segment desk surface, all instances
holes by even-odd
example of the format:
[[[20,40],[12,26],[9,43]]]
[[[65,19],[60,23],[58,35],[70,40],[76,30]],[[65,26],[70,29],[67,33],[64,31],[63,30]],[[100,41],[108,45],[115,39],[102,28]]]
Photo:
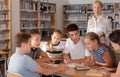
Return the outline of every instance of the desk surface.
[[[64,71],[63,71],[56,73],[58,74],[66,76],[75,77],[105,77],[103,75],[98,72],[96,72],[96,70],[91,69],[93,70],[90,69],[89,71],[85,70],[80,70],[78,71],[71,67],[66,68]]]

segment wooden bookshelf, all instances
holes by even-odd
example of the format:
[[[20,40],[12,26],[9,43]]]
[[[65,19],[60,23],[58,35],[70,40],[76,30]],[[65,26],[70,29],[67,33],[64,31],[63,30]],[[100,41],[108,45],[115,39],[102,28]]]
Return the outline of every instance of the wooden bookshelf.
[[[64,34],[63,33],[63,37],[67,37],[65,30],[66,32],[66,29],[65,29],[68,24],[73,23],[77,24],[79,28],[80,32],[80,36],[84,36],[85,32],[86,33],[87,24],[89,17],[90,19],[92,15],[93,16],[92,4],[70,4],[66,5],[63,5],[63,26],[62,30]],[[104,15],[110,19],[111,23],[111,29],[113,30],[120,29],[120,22],[119,24],[120,18],[120,3],[103,3],[103,9],[102,11],[103,15]]]
[[[20,0],[20,31],[23,32],[28,32],[28,33],[32,30],[38,30],[39,32],[38,21],[38,1],[30,0]]]
[[[8,57],[10,57],[11,53],[11,0],[4,0],[0,1],[0,53],[4,53],[4,52],[7,53]],[[0,54],[1,55],[3,54]]]
[[[44,2],[40,2],[40,0],[20,0],[20,31],[24,32],[28,32],[29,33],[33,30],[38,30],[41,34],[42,38],[41,39],[42,41],[46,41],[50,39],[51,34],[54,28],[55,30],[56,26],[56,4],[52,3]]]
[[[83,36],[86,32],[87,21],[86,23],[87,19],[86,6],[86,4],[80,4],[82,5],[77,4],[74,4],[70,5],[64,5],[63,8],[63,34],[64,32],[63,37],[67,37],[66,32],[66,28],[68,24],[73,23],[77,24],[80,32],[80,36]]]
[[[40,2],[40,32],[42,37],[41,40],[44,41],[50,40],[51,36],[51,34],[54,28],[55,30],[56,26],[56,4],[52,3],[44,2]]]

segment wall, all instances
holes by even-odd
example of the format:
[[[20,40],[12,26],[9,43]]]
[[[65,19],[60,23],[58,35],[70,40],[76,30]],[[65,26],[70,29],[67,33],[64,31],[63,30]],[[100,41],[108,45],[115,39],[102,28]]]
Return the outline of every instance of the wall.
[[[62,11],[63,13],[62,6],[65,4],[87,4],[92,3],[95,1],[93,0],[49,0],[49,2],[57,3],[56,4],[56,10],[57,8],[56,15],[57,18],[56,19],[57,28],[61,30],[62,30],[62,18],[63,20],[62,15]],[[20,24],[19,21],[20,16],[19,15],[19,0],[12,0],[12,51],[16,50],[15,49],[14,42],[14,37],[16,34],[17,33],[18,33],[20,29],[19,24]],[[111,2],[115,3],[119,3],[118,2],[120,3],[120,0],[100,0],[104,3],[113,3]]]
[[[16,51],[15,50],[14,42],[14,38],[16,34],[17,33],[20,31],[19,23],[20,25],[19,20],[19,16],[20,18],[19,13],[19,0],[11,0],[12,2],[12,8],[11,6],[12,10],[11,13],[12,11],[12,52]]]

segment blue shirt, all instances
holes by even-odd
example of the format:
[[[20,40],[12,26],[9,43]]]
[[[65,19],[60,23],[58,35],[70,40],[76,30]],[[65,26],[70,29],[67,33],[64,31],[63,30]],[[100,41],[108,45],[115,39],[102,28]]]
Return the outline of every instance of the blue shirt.
[[[110,55],[113,63],[113,66],[116,66],[116,62],[115,57],[112,51],[109,47],[105,46],[100,46],[98,50],[96,51],[91,51],[93,57],[95,61],[102,63],[106,63],[105,62],[103,58],[103,54],[106,52],[109,52]]]
[[[22,75],[24,77],[40,77],[40,75],[39,74],[34,72],[35,70],[39,65],[31,58],[27,55],[23,54],[18,51],[16,51],[10,58],[9,64],[8,67],[8,71],[10,71],[14,73],[18,73]]]

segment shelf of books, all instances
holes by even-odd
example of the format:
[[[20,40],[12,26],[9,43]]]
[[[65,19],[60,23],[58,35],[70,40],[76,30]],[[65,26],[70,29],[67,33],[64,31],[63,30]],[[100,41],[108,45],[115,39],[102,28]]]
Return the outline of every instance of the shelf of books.
[[[8,0],[1,0],[0,3],[0,53],[3,52],[8,52],[8,56],[12,55],[11,54],[11,0],[6,1]]]

